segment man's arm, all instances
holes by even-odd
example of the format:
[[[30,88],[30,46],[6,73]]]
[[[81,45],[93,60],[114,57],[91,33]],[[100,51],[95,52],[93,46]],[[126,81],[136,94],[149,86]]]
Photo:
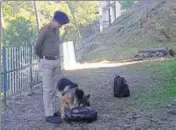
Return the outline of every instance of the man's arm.
[[[36,55],[41,58],[42,57],[41,53],[42,45],[46,38],[48,30],[46,27],[45,29],[41,29],[41,31],[40,31],[37,39],[35,45],[34,50]]]

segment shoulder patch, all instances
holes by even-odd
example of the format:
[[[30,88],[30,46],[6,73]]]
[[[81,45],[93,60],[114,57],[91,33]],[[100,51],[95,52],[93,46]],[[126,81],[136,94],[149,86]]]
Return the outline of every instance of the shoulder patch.
[[[46,28],[45,27],[44,32],[48,32],[49,30],[50,29]]]

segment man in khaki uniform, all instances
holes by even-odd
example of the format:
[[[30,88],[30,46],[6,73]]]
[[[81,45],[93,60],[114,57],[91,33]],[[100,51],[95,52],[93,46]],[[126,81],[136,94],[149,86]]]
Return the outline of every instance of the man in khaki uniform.
[[[35,54],[40,58],[38,66],[39,70],[40,73],[42,77],[43,87],[43,98],[44,106],[46,121],[52,123],[60,123],[60,119],[58,118],[58,114],[54,113],[54,104],[56,93],[56,85],[60,74],[61,74],[59,58],[59,42],[60,44],[59,35],[59,28],[68,23],[69,23],[69,19],[67,15],[63,12],[59,11],[56,11],[53,18],[48,25],[44,26],[40,31],[35,46]]]

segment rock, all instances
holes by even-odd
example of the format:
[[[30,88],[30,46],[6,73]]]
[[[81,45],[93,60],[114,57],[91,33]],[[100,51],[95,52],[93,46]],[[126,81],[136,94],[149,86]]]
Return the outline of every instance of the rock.
[[[145,53],[143,54],[143,58],[148,58],[149,56],[149,54]]]
[[[169,49],[169,53],[171,57],[172,55],[174,58],[175,54],[175,53],[173,49]]]
[[[141,55],[137,54],[133,57],[139,57]]]
[[[156,56],[158,56],[159,58],[160,52],[156,52]]]
[[[161,57],[168,57],[169,59],[169,56],[174,55],[173,52],[174,51],[170,51],[173,49],[170,49],[166,47],[167,48],[157,48],[147,49],[143,49],[138,51],[138,55],[142,56],[144,58]]]
[[[162,116],[161,121],[167,121],[168,119],[163,117]]]
[[[157,54],[155,53],[154,52],[153,57],[157,57]]]
[[[168,111],[168,114],[175,115],[176,115],[176,110],[172,110]]]
[[[152,55],[154,54],[150,53],[148,54],[148,58],[150,58],[154,56]]]
[[[130,125],[128,124],[124,124],[123,127],[125,129],[130,128]]]

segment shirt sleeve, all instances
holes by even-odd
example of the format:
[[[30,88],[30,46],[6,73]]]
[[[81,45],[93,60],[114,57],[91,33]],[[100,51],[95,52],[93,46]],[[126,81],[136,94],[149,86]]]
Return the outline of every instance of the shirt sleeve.
[[[44,42],[47,36],[48,29],[46,27],[45,29],[41,29],[41,30],[38,35],[38,37],[36,41],[34,49],[35,53],[38,57],[42,57],[41,54],[41,49]]]
[[[58,40],[59,44],[63,43],[62,42],[60,35],[60,30],[59,29],[57,30]]]

